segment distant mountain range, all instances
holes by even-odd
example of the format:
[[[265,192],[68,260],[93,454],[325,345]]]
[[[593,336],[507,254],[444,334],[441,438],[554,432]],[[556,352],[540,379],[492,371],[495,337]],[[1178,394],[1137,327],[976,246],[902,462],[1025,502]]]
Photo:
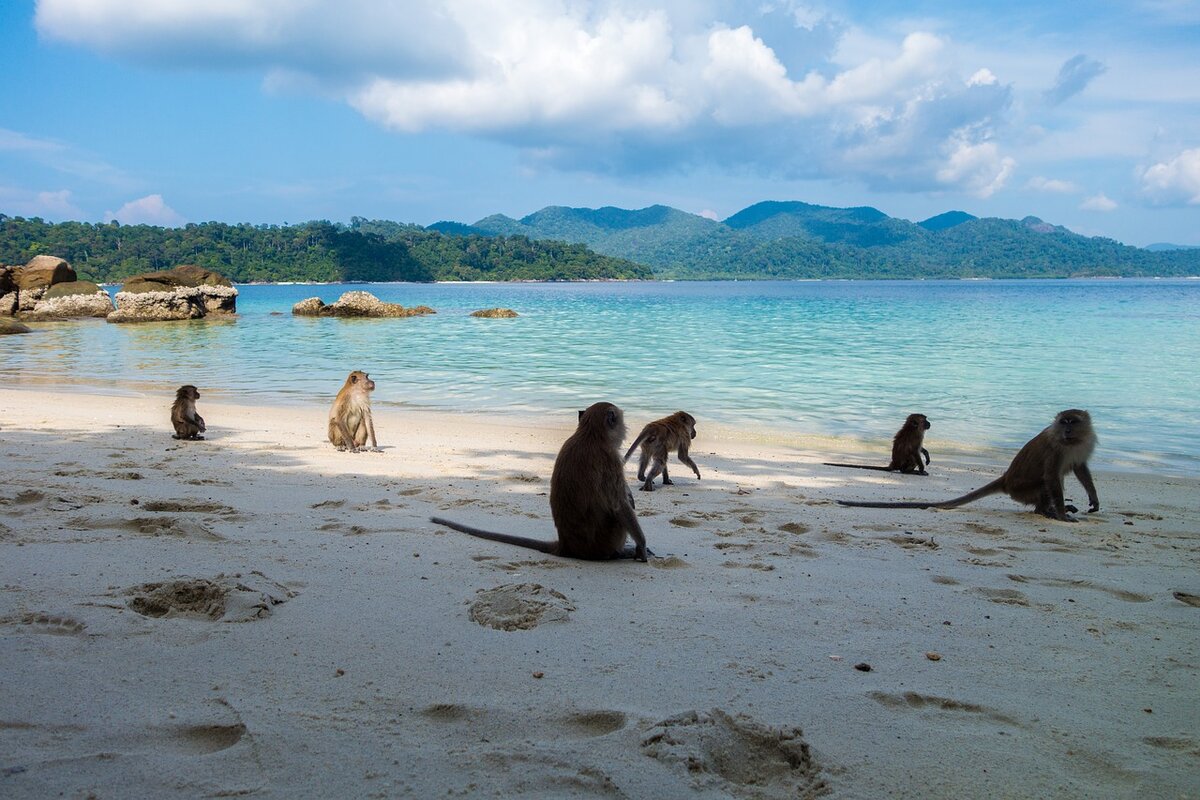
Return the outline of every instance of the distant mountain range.
[[[835,208],[796,201],[766,201],[747,207],[721,222],[660,205],[634,210],[605,207],[597,209],[550,206],[518,220],[497,214],[469,224],[445,221],[427,227],[451,236],[524,236],[534,240],[555,240],[585,244],[599,253],[648,265],[659,279],[1047,277],[1096,276],[1167,276],[1200,275],[1200,248],[1135,248],[1103,237],[1085,237],[1032,216],[1019,220],[977,217],[961,211],[950,211],[917,223],[892,217],[872,207]]]

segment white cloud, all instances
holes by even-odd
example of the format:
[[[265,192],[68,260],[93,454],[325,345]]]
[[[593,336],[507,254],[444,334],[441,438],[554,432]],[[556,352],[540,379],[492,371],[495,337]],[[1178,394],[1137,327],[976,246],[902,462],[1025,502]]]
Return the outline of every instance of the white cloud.
[[[714,221],[719,220],[719,215],[715,210],[709,209],[705,209],[698,212],[697,211],[697,215]]]
[[[162,196],[158,194],[152,194],[126,203],[116,212],[106,211],[104,215],[104,221],[116,220],[123,224],[143,224],[170,227],[182,225],[186,220],[179,214],[165,203]]]
[[[1072,194],[1080,191],[1079,187],[1071,181],[1056,179],[1051,179],[1041,176],[1035,176],[1025,183],[1026,188],[1042,192],[1062,194]]]
[[[1052,105],[1058,105],[1084,90],[1090,82],[1107,71],[1107,67],[1102,63],[1090,58],[1083,54],[1079,54],[1063,62],[1053,87],[1044,93],[1045,100]]]
[[[1172,205],[1200,205],[1200,147],[1183,151],[1168,161],[1156,163],[1142,171],[1140,175],[1143,192],[1155,202]]]
[[[1001,156],[995,142],[971,143],[967,138],[961,137],[948,143],[949,154],[944,164],[935,175],[940,183],[960,187],[981,198],[989,197],[1004,186],[1017,164],[1012,157]]]
[[[967,81],[967,86],[988,85],[998,84],[999,80],[988,68],[981,68],[974,73]]]
[[[56,221],[82,218],[83,214],[74,204],[71,190],[55,190],[31,191],[18,188],[0,185],[0,208],[12,215],[26,217],[41,217]]]
[[[951,40],[912,25],[883,39],[830,17],[818,7],[782,0],[733,0],[699,7],[674,0],[626,5],[599,0],[445,0],[257,0],[160,0],[37,0],[36,23],[41,35],[128,59],[179,67],[257,70],[267,86],[284,86],[336,96],[384,128],[404,133],[444,130],[476,135],[518,146],[529,163],[601,172],[659,171],[712,162],[796,177],[859,178],[894,189],[963,188],[985,197],[1003,186],[1013,166],[994,135],[1011,103],[1011,89],[986,68],[967,75],[958,70]]]
[[[1117,203],[1109,198],[1103,193],[1100,193],[1084,198],[1079,207],[1082,210],[1105,212],[1109,212],[1114,210],[1118,207]]]

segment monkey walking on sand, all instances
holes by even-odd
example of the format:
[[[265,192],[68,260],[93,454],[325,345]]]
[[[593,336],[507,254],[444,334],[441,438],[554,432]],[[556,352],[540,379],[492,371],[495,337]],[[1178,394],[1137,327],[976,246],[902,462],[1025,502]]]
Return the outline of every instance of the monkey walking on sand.
[[[177,390],[175,399],[171,408],[171,420],[175,433],[172,438],[179,440],[201,440],[205,439],[200,434],[206,431],[204,419],[196,412],[195,401],[201,396],[194,385],[183,385]]]
[[[375,389],[375,384],[365,372],[355,370],[350,373],[335,399],[330,411],[328,425],[328,439],[339,450],[348,449],[352,452],[358,452],[365,444],[369,436],[372,452],[379,452],[371,413],[369,393]]]
[[[878,466],[823,462],[827,466],[884,471],[898,471],[905,474],[929,475],[925,468],[931,461],[928,452],[923,446],[924,432],[930,428],[930,423],[924,414],[910,414],[903,425],[893,438],[891,462],[886,466]]]
[[[633,498],[626,482],[619,449],[626,433],[622,410],[611,403],[599,402],[580,412],[577,429],[563,444],[556,458],[552,472],[549,499],[553,520],[558,536],[555,542],[486,531],[433,516],[430,521],[481,538],[516,545],[552,555],[589,560],[634,558],[645,563],[650,552],[635,512]],[[633,538],[633,546],[627,546],[626,538]]]
[[[1077,507],[1065,503],[1063,481],[1067,472],[1073,472],[1087,493],[1089,501],[1088,513],[1099,511],[1099,498],[1087,463],[1097,443],[1089,414],[1086,410],[1068,409],[1059,413],[1053,423],[1024,445],[1014,458],[1002,476],[974,491],[949,501],[935,502],[878,502],[838,501],[841,505],[855,507],[888,508],[955,508],[993,494],[1004,493],[1020,503],[1034,506],[1037,513],[1057,520],[1071,522],[1078,521],[1067,512],[1078,512]]]
[[[653,481],[661,472],[663,485],[674,485],[668,474],[667,462],[670,450],[676,451],[678,459],[693,470],[698,480],[701,476],[697,466],[688,454],[689,443],[696,437],[696,419],[685,411],[678,411],[668,416],[648,423],[633,442],[625,454],[623,461],[627,462],[635,449],[641,446],[638,474],[638,480],[644,482],[640,491],[654,491]],[[653,463],[649,473],[645,470],[652,459]]]

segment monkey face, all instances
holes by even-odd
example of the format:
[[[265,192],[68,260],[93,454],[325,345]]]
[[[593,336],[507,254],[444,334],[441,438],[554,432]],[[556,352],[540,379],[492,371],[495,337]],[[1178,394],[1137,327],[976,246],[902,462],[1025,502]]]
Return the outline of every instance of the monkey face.
[[[1090,417],[1086,411],[1073,409],[1060,412],[1056,419],[1057,428],[1063,441],[1067,443],[1071,443],[1086,436],[1090,428]]]

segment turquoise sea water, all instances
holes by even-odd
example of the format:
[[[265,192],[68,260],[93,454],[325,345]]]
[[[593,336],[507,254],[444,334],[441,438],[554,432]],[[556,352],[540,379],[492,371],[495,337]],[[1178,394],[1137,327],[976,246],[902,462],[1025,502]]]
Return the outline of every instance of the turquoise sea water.
[[[1200,280],[803,282],[510,284],[418,284],[241,286],[236,320],[134,325],[98,322],[41,324],[35,335],[0,337],[0,379],[5,385],[80,386],[168,394],[181,383],[196,383],[207,397],[247,403],[328,403],[350,369],[364,369],[378,382],[375,404],[406,404],[442,409],[568,415],[596,400],[608,399],[625,408],[631,427],[683,407],[703,420],[808,433],[887,440],[909,412],[925,412],[934,423],[929,438],[1015,449],[1069,406],[1090,409],[1102,441],[1096,461],[1113,466],[1200,475],[1200,431],[1196,411],[1200,386]],[[315,294],[330,303],[348,289],[366,289],[386,301],[437,308],[437,316],[384,320],[294,319],[290,306]],[[512,320],[474,320],[469,311],[496,306],[511,307],[522,315]]]

